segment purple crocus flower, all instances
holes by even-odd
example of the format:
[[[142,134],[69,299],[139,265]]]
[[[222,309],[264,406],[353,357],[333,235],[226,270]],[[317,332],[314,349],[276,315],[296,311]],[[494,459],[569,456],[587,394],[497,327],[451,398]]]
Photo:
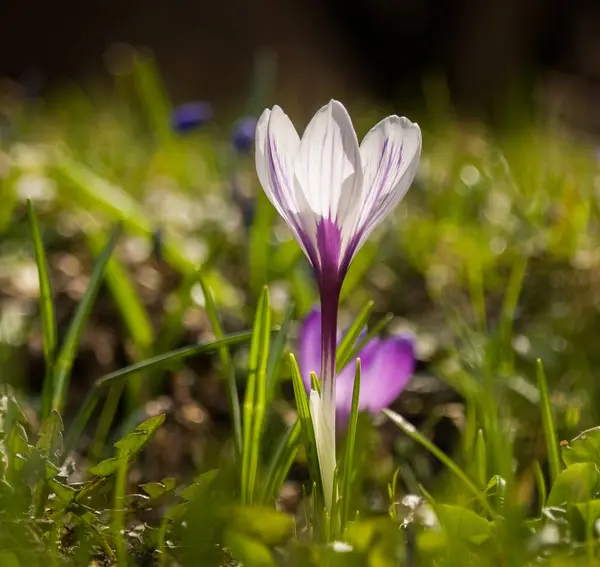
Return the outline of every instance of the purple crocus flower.
[[[213,109],[210,103],[202,101],[197,101],[183,104],[173,109],[171,118],[172,122],[172,126],[175,131],[179,133],[186,133],[204,125],[213,117]]]
[[[249,152],[254,141],[257,123],[257,119],[253,117],[247,117],[243,118],[235,124],[232,135],[232,143],[234,147],[238,152],[243,153]]]
[[[374,338],[367,342],[358,355],[361,360],[361,379],[358,410],[375,414],[387,407],[399,396],[413,374],[415,367],[415,344],[413,335],[405,334],[384,339]],[[298,351],[299,355],[299,365],[306,390],[310,393],[311,387],[310,372],[319,372],[321,356],[321,312],[314,308],[303,321],[300,331]],[[355,365],[351,363],[338,370],[336,377],[336,421],[338,426],[345,427],[351,411],[355,372]],[[338,334],[337,343],[341,338],[341,334]]]
[[[256,167],[261,184],[267,196],[288,225],[313,267],[319,288],[321,304],[321,363],[320,367],[321,393],[311,392],[310,403],[326,505],[331,508],[333,493],[333,477],[335,466],[335,410],[336,404],[335,381],[335,362],[338,306],[341,288],[352,259],[371,232],[404,196],[415,176],[421,152],[421,133],[419,127],[406,118],[391,115],[372,128],[359,146],[350,117],[342,104],[333,100],[318,111],[307,127],[301,140],[289,118],[278,105],[264,111],[256,127]]]

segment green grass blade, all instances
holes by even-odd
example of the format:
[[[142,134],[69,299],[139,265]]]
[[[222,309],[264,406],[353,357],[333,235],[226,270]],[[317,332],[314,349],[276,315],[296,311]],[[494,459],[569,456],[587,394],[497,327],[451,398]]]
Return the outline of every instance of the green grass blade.
[[[561,471],[558,439],[550,401],[548,392],[546,376],[543,367],[542,361],[538,358],[537,363],[537,377],[538,387],[540,394],[540,406],[542,421],[548,456],[550,479],[551,486],[553,485]]]
[[[232,419],[234,434],[234,440],[238,459],[241,459],[243,447],[242,424],[241,413],[234,366],[228,346],[227,344],[223,348],[219,349],[219,356],[222,368],[225,375],[230,409]],[[198,270],[197,275],[197,279],[200,285],[204,296],[206,313],[212,327],[214,335],[218,339],[223,339],[225,336],[223,332],[218,312],[212,291],[202,274]]]
[[[105,272],[105,280],[115,302],[127,330],[140,354],[144,353],[154,340],[154,332],[150,317],[123,265],[113,256],[108,261]],[[99,234],[91,234],[89,237],[90,247],[95,254],[101,254],[102,244]]]
[[[352,349],[348,360],[352,360],[358,358],[361,351],[370,340],[381,333],[390,322],[394,319],[394,314],[388,313],[371,328],[368,331],[354,346]]]
[[[310,412],[309,402],[297,362],[293,354],[289,356],[294,393],[298,414],[298,418],[301,424],[303,438],[311,480],[318,486],[322,486],[320,479],[320,471],[318,461],[314,428]]]
[[[503,351],[502,360],[503,365],[507,365],[512,368],[514,356],[514,350],[511,343],[513,331],[513,323],[515,318],[515,314],[525,275],[528,261],[526,256],[518,255],[510,275],[505,294],[501,311],[501,317],[499,325],[499,335]]]
[[[290,304],[285,311],[280,328],[272,342],[269,354],[266,379],[267,387],[267,402],[269,405],[274,398],[279,374],[283,359],[283,355],[286,344],[294,310],[294,305]]]
[[[103,388],[118,384],[133,374],[166,365],[195,356],[210,353],[229,345],[244,342],[251,338],[251,332],[246,331],[229,335],[221,339],[201,344],[184,347],[170,352],[155,356],[109,374],[97,380],[81,406],[68,432],[65,443],[66,448],[65,455],[73,449],[85,427],[95,408]]]
[[[479,429],[476,436],[475,447],[475,468],[478,481],[481,486],[486,486],[487,480],[487,454],[484,433],[482,429]]]
[[[107,181],[88,168],[65,155],[59,155],[53,165],[52,172],[60,187],[64,186],[75,189],[68,193],[68,197],[77,201],[81,206],[103,211],[111,218],[117,221],[122,221],[127,230],[151,238],[154,229],[135,200],[121,188]],[[196,265],[182,253],[183,247],[171,237],[163,242],[164,257],[167,263],[183,274],[188,274],[196,270]]]
[[[154,340],[154,333],[150,317],[147,311],[122,264],[112,255],[107,264],[105,274],[105,280],[129,334],[133,341],[137,357],[142,357],[146,355]],[[112,388],[107,398],[90,450],[90,455],[93,460],[100,455],[117,410],[124,387]],[[128,401],[128,412],[144,403],[147,393],[143,391],[141,377],[137,380],[131,380],[127,381]],[[98,234],[89,235],[90,248],[98,255],[101,250],[101,241]]]
[[[57,357],[54,372],[54,382],[52,404],[52,409],[62,413],[66,399],[72,365],[76,355],[80,339],[92,309],[95,300],[101,285],[108,261],[113,252],[122,229],[118,225],[113,231],[107,243],[94,266],[87,289],[78,305],[68,329],[64,342]]]
[[[301,422],[298,418],[291,427],[290,426],[282,437],[272,458],[267,472],[265,485],[262,496],[262,501],[267,502],[274,498],[276,498],[300,447],[302,427]]]
[[[354,452],[358,420],[358,413],[361,377],[361,363],[358,357],[356,363],[355,376],[353,388],[351,411],[349,418],[343,467],[341,479],[340,495],[341,501],[341,516],[340,527],[342,535],[349,518],[351,489],[354,466]]]
[[[248,504],[252,503],[254,497],[262,434],[264,427],[266,408],[266,373],[270,343],[270,307],[268,289],[265,285],[259,300],[253,328],[249,359],[249,372],[244,402],[243,419],[243,427],[242,480],[241,488],[242,502]]]
[[[368,318],[374,306],[374,301],[368,301],[362,309],[350,327],[341,340],[337,349],[336,358],[336,368],[341,369],[351,360],[350,355],[356,342],[367,323]]]
[[[161,143],[167,145],[173,141],[174,137],[170,121],[171,105],[166,94],[163,83],[154,60],[151,56],[143,54],[137,54],[135,58],[133,70],[133,75],[140,101],[143,106],[152,129]]]
[[[483,494],[457,464],[448,456],[424,436],[409,422],[395,412],[389,409],[384,409],[383,413],[409,437],[421,445],[434,456],[454,474],[480,503],[485,511],[492,517],[496,516],[494,511]]]
[[[544,507],[545,507],[548,495],[547,490],[545,477],[541,466],[538,460],[534,460],[534,475],[536,480],[536,484],[538,493],[538,498],[540,509],[540,515],[542,512]]]
[[[250,231],[250,241],[248,257],[249,263],[249,274],[250,286],[255,298],[261,291],[262,286],[269,282],[269,271],[271,251],[271,229],[275,213],[275,210],[263,191],[259,191],[255,201],[255,213]]]
[[[45,419],[50,413],[53,394],[53,379],[54,367],[57,345],[57,334],[56,321],[46,255],[37,218],[31,201],[27,200],[27,207],[30,232],[38,274],[40,294],[40,310],[43,338],[43,348],[45,364],[45,374],[41,402],[41,420]]]

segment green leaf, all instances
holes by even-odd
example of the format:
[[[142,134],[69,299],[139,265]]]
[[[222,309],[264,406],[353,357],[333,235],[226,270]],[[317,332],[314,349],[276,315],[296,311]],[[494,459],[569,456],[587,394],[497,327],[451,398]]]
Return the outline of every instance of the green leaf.
[[[441,524],[445,531],[447,538],[451,541],[464,541],[476,545],[480,545],[491,537],[492,533],[491,525],[489,521],[470,510],[457,505],[436,504],[435,511]]]
[[[138,453],[149,441],[156,431],[165,421],[165,415],[163,414],[147,419],[138,425],[133,432],[127,434],[113,445],[119,449],[119,458],[125,458],[130,459]]]
[[[577,463],[593,463],[600,467],[600,426],[583,431],[566,446],[562,448],[562,457],[567,467]]]
[[[594,527],[596,522],[600,516],[600,500],[596,499],[585,502],[574,503],[567,506],[567,515],[572,533],[578,540],[583,541],[587,539],[591,527],[591,536],[593,537]]]
[[[550,491],[546,505],[549,507],[557,507],[569,503],[585,502],[594,499],[598,494],[600,490],[600,472],[594,463],[575,463],[560,473]]]
[[[115,473],[118,468],[119,464],[119,458],[112,457],[101,461],[88,469],[89,473],[98,476],[102,477],[106,477],[111,475]]]
[[[270,343],[270,333],[271,319],[268,289],[265,285],[259,300],[255,317],[249,359],[249,373],[244,402],[243,419],[244,431],[243,429],[242,480],[241,488],[242,502],[249,504],[253,501],[259,462],[262,435],[266,412],[266,374]]]
[[[208,490],[216,479],[219,473],[219,469],[213,469],[198,476],[190,486],[186,487],[179,492],[179,496],[186,501],[190,501],[197,497],[200,492]]]
[[[233,557],[246,567],[276,567],[276,563],[269,549],[263,544],[243,534],[231,530],[227,530],[224,535],[224,544],[230,552]]]
[[[560,473],[561,469],[559,451],[559,447],[555,424],[548,392],[546,377],[541,360],[537,359],[537,375],[538,387],[540,394],[540,403],[542,415],[542,422],[548,455],[548,459],[550,472],[550,482],[554,483]]]
[[[254,506],[245,507],[238,506],[227,512],[227,525],[231,528],[239,532],[247,535],[269,546],[273,546],[282,544],[291,538],[294,533],[295,527],[295,521],[290,515],[277,511],[270,507]]]
[[[177,484],[177,480],[173,478],[166,478],[159,482],[154,482],[142,484],[141,483],[140,488],[146,492],[152,499],[156,499],[161,497],[171,492],[176,488]]]
[[[118,457],[108,458],[89,468],[89,472],[94,475],[104,477],[109,476],[118,471],[122,459],[129,460],[133,459],[143,448],[149,441],[155,432],[165,420],[165,414],[150,418],[139,424],[134,431],[127,434],[113,445],[118,448]]]
[[[43,421],[38,434],[38,440],[35,447],[40,451],[41,455],[47,459],[52,459],[60,457],[64,449],[62,434],[63,430],[63,424],[60,415],[53,409],[49,416]]]
[[[350,362],[350,356],[357,340],[365,328],[370,314],[374,306],[374,301],[368,301],[341,340],[337,348],[336,357],[336,368],[340,369]]]
[[[118,225],[113,231],[105,247],[99,257],[93,269],[87,289],[78,305],[66,335],[64,343],[57,357],[54,372],[54,383],[52,403],[52,408],[59,412],[63,410],[66,399],[70,374],[77,351],[80,339],[92,309],[93,305],[102,282],[107,263],[113,252],[121,232]]]
[[[51,479],[49,483],[50,490],[65,504],[71,503],[74,499],[77,493],[73,488],[60,482],[55,479]]]
[[[38,273],[40,296],[40,314],[42,326],[44,359],[46,367],[41,400],[41,415],[42,419],[46,417],[51,409],[53,392],[53,375],[57,344],[57,334],[56,321],[52,297],[52,292],[49,275],[46,255],[36,215],[31,200],[27,199],[27,206],[30,231],[34,249],[34,255]]]

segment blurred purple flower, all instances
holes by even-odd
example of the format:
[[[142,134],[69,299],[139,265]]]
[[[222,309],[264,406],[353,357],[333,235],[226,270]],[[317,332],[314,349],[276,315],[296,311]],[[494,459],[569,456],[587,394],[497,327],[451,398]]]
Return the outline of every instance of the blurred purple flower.
[[[406,334],[383,339],[373,338],[362,348],[358,355],[361,360],[361,384],[359,396],[359,410],[375,414],[390,405],[404,389],[416,368],[414,336]],[[299,365],[306,390],[310,393],[311,387],[310,372],[319,373],[321,362],[321,312],[314,308],[304,320],[300,331],[299,344]],[[343,428],[346,424],[351,410],[355,370],[355,362],[350,362],[336,375],[336,417],[337,425]],[[337,342],[339,342],[342,335],[338,333]]]
[[[257,123],[257,119],[253,117],[245,117],[238,121],[234,127],[232,138],[232,143],[235,149],[241,153],[245,153],[249,152],[254,142]]]
[[[172,126],[175,131],[179,133],[186,133],[204,125],[213,117],[213,109],[211,103],[200,101],[182,104],[173,109],[172,114]]]

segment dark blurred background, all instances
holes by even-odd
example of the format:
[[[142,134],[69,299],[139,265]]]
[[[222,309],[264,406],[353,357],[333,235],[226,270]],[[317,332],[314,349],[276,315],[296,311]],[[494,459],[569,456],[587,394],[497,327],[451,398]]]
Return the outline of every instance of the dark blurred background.
[[[423,78],[433,74],[446,80],[454,104],[463,111],[487,113],[512,93],[558,93],[560,98],[579,97],[576,103],[568,102],[587,123],[597,104],[596,87],[600,80],[600,2],[593,0],[256,0],[191,1],[187,0],[54,0],[2,0],[0,8],[0,74],[15,78],[44,76],[47,84],[101,75],[108,48],[116,41],[152,49],[175,102],[193,98],[211,99],[221,105],[238,102],[250,79],[254,54],[264,48],[273,50],[278,59],[277,97],[283,103],[312,106],[334,96],[343,99],[367,96],[389,101],[423,95]]]

